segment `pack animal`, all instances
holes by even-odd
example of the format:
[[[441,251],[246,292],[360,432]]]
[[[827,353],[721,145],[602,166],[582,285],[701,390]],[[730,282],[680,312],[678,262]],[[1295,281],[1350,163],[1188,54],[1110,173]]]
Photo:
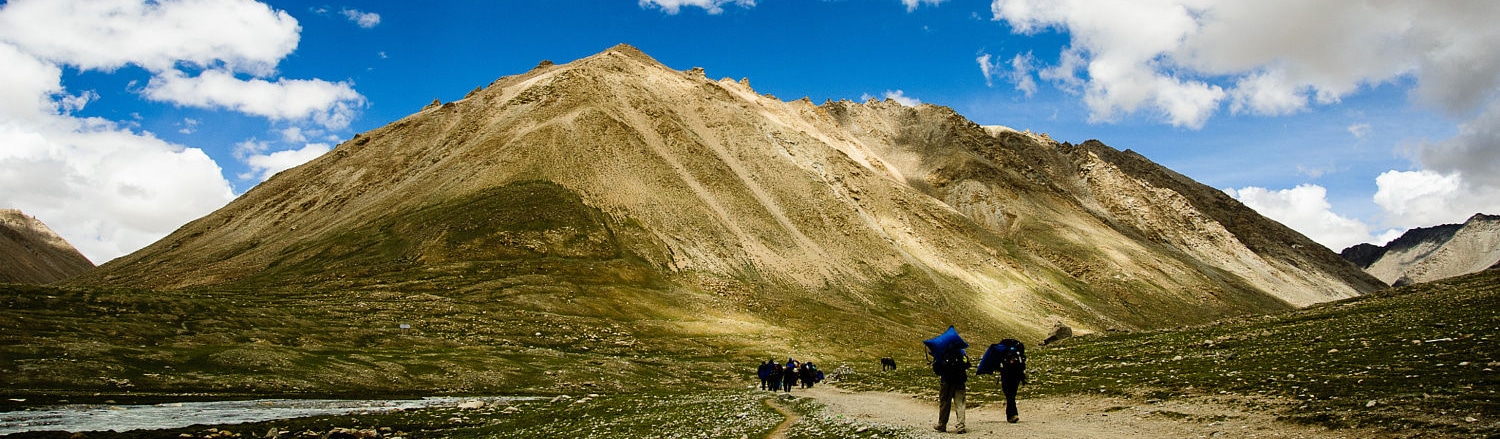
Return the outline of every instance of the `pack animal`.
[[[880,361],[882,367],[882,371],[891,370],[893,371],[896,370],[896,363],[892,357],[884,357],[880,359]]]

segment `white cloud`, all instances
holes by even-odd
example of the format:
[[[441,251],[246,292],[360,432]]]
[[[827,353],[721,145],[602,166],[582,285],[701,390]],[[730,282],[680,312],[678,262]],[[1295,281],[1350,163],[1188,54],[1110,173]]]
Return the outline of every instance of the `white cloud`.
[[[991,62],[992,56],[983,52],[976,60],[986,81],[986,85],[992,87],[994,78],[1003,77],[1014,85],[1016,90],[1023,92],[1026,97],[1031,97],[1037,92],[1037,85],[1032,73],[1033,69],[1033,55],[1029,52],[1024,54],[1018,54],[1008,61],[1008,69],[1002,65],[1002,61],[998,60]]]
[[[62,106],[61,69],[0,43],[0,74],[0,95],[26,105],[0,104],[0,174],[0,206],[17,208],[40,219],[98,264],[152,243],[187,221],[202,216],[234,197],[217,164],[200,150],[172,144],[146,134],[132,132],[112,122],[95,118],[78,118],[59,112]]]
[[[1032,97],[1036,92],[1038,87],[1030,72],[1033,70],[1033,55],[1029,52],[1025,54],[1017,54],[1010,62],[1011,69],[1009,75],[1009,79],[1015,86],[1016,90],[1021,91],[1028,97]]]
[[[276,65],[297,47],[300,27],[290,15],[251,0],[13,0],[0,6],[0,102],[0,207],[18,208],[42,220],[92,260],[101,263],[148,245],[186,223],[224,205],[235,196],[220,167],[200,149],[170,143],[141,130],[139,112],[121,122],[73,115],[101,97],[93,90],[70,91],[63,85],[63,66],[107,73],[130,64],[143,68],[154,77],[143,92],[151,98],[180,105],[227,109],[294,124],[309,120],[328,129],[345,128],[365,101],[348,83],[276,78]],[[265,173],[313,155],[321,148],[311,145],[285,153],[245,152],[239,155]],[[185,119],[179,124],[184,131],[196,130],[196,119]],[[183,71],[204,72],[189,78]]]
[[[896,90],[892,91],[888,90],[882,94],[881,99],[892,100],[904,106],[913,107],[920,105],[922,101],[905,95],[903,90]],[[866,93],[861,96],[861,101],[869,101],[875,97]]]
[[[976,61],[979,65],[981,73],[984,78],[987,87],[993,87],[993,79],[999,75],[1000,66],[996,63],[991,63],[992,55],[985,53],[981,53],[976,59]]]
[[[378,13],[364,12],[350,8],[344,8],[341,12],[346,18],[357,25],[362,28],[369,29],[378,25],[381,21],[381,17]]]
[[[1387,171],[1376,178],[1378,189],[1373,199],[1386,213],[1387,221],[1393,226],[1409,228],[1461,222],[1476,213],[1489,213],[1500,212],[1500,189],[1467,183],[1465,176],[1457,173],[1443,174],[1429,170],[1415,171]]]
[[[676,15],[682,7],[696,7],[704,9],[708,14],[713,15],[721,14],[723,11],[722,5],[731,4],[746,8],[750,8],[756,6],[755,0],[640,0],[639,5],[643,8],[659,8],[669,15]]]
[[[148,99],[201,108],[223,108],[276,120],[309,119],[332,130],[346,127],[356,115],[357,109],[363,107],[365,100],[348,82],[335,83],[321,80],[278,79],[274,82],[258,79],[242,80],[228,72],[213,70],[205,71],[195,77],[190,77],[173,69],[152,79],[142,92]]]
[[[1320,186],[1308,184],[1289,189],[1274,191],[1258,187],[1247,187],[1239,189],[1225,189],[1225,192],[1264,216],[1296,230],[1313,240],[1336,252],[1353,245],[1374,241],[1370,226],[1358,220],[1347,218],[1334,213],[1331,205],[1326,199],[1326,189]]]
[[[1456,2],[1433,6],[1407,2],[1310,2],[1295,0],[1160,0],[1127,3],[1078,0],[995,0],[990,7],[995,20],[1007,22],[1015,32],[1034,33],[1049,29],[1066,30],[1072,42],[1050,74],[1067,90],[1080,84],[1094,119],[1107,121],[1147,108],[1161,113],[1168,122],[1180,126],[1198,126],[1223,105],[1212,89],[1223,86],[1232,111],[1271,115],[1289,114],[1313,103],[1329,104],[1363,87],[1414,74],[1418,81],[1417,94],[1427,101],[1459,112],[1473,109],[1493,98],[1500,83],[1500,53],[1491,49],[1500,43],[1500,28],[1487,24],[1500,15],[1500,2]]]
[[[1428,2],[1260,0],[1152,0],[1132,2],[1101,2],[1085,0],[992,0],[993,19],[1006,23],[1014,33],[1033,34],[1056,29],[1071,39],[1054,63],[1039,68],[1038,76],[1065,92],[1081,95],[1093,121],[1112,121],[1136,113],[1150,113],[1173,125],[1197,129],[1226,105],[1231,113],[1276,116],[1296,113],[1312,106],[1337,103],[1353,94],[1376,87],[1411,83],[1411,98],[1453,119],[1459,126],[1454,138],[1417,145],[1414,157],[1420,161],[1418,171],[1390,171],[1378,177],[1375,201],[1383,210],[1382,227],[1408,228],[1460,221],[1477,212],[1500,212],[1500,50],[1499,1]],[[1313,202],[1309,189],[1270,192],[1249,190],[1249,199],[1272,212],[1302,212],[1300,216],[1278,213],[1288,224],[1337,248],[1341,236],[1356,236],[1360,230]],[[1370,124],[1357,123],[1346,127],[1361,142],[1372,132]],[[1333,232],[1347,226],[1348,235]]]
[[[251,0],[164,0],[160,1],[16,0],[8,3],[0,13],[0,41],[9,41],[27,52],[52,63],[70,65],[87,70],[112,70],[130,64],[138,65],[153,71],[164,71],[182,63],[203,67],[218,66],[236,71],[265,75],[273,72],[276,64],[295,49],[299,40],[299,25],[290,15]]]
[[[933,6],[937,6],[947,0],[900,0],[906,8],[907,12],[914,12],[923,3]]]
[[[243,179],[255,178],[259,181],[264,181],[279,172],[301,165],[330,151],[331,147],[327,144],[316,143],[307,144],[302,148],[295,150],[288,150],[278,151],[268,154],[258,152],[250,155],[246,159],[252,170],[250,174],[239,176]]]

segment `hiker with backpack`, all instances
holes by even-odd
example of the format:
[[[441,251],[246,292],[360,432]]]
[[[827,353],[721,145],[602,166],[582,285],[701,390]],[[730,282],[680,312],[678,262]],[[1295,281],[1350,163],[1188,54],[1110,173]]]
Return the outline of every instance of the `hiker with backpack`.
[[[939,432],[946,432],[951,408],[956,419],[955,427],[952,431],[959,434],[966,433],[965,418],[965,400],[967,373],[970,363],[964,351],[968,344],[959,337],[954,327],[950,326],[946,332],[924,342],[933,358],[932,365],[933,372],[940,378],[939,399],[939,422],[932,428]]]
[[[757,370],[757,374],[760,381],[760,390],[770,390],[769,378],[774,364],[774,360],[768,360],[760,364]]]
[[[1023,343],[1014,339],[1005,339],[1000,342],[990,346],[981,360],[976,374],[986,374],[998,372],[1000,384],[1006,397],[1006,409],[1007,421],[1016,424],[1019,420],[1015,397],[1020,385],[1026,383],[1027,377],[1025,372],[1026,360]]]
[[[792,388],[796,385],[800,377],[800,364],[793,359],[789,358],[783,370],[783,377],[782,386],[784,392],[791,392]]]

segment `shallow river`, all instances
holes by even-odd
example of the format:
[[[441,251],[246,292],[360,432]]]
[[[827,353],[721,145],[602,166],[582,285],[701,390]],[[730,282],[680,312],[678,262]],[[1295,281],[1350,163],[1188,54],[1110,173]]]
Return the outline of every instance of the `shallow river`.
[[[186,402],[149,405],[70,405],[36,408],[31,410],[0,412],[0,435],[30,431],[93,431],[179,428],[197,424],[213,425],[245,423],[323,415],[337,415],[358,412],[373,412],[457,405],[467,401],[519,400],[527,398],[456,398],[447,397],[413,400],[300,400],[278,399],[238,401]]]

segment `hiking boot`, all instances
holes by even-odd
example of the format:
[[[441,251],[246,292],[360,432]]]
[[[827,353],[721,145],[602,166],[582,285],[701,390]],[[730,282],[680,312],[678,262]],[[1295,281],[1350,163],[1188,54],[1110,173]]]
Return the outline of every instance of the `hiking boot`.
[[[954,430],[953,429],[953,433],[958,434],[965,434],[967,431],[965,427],[959,427]]]
[[[1018,416],[1011,416],[1007,419],[1009,423],[1016,423],[1020,420]]]
[[[935,431],[940,432],[946,432],[946,427],[943,425],[935,425],[932,427]]]

